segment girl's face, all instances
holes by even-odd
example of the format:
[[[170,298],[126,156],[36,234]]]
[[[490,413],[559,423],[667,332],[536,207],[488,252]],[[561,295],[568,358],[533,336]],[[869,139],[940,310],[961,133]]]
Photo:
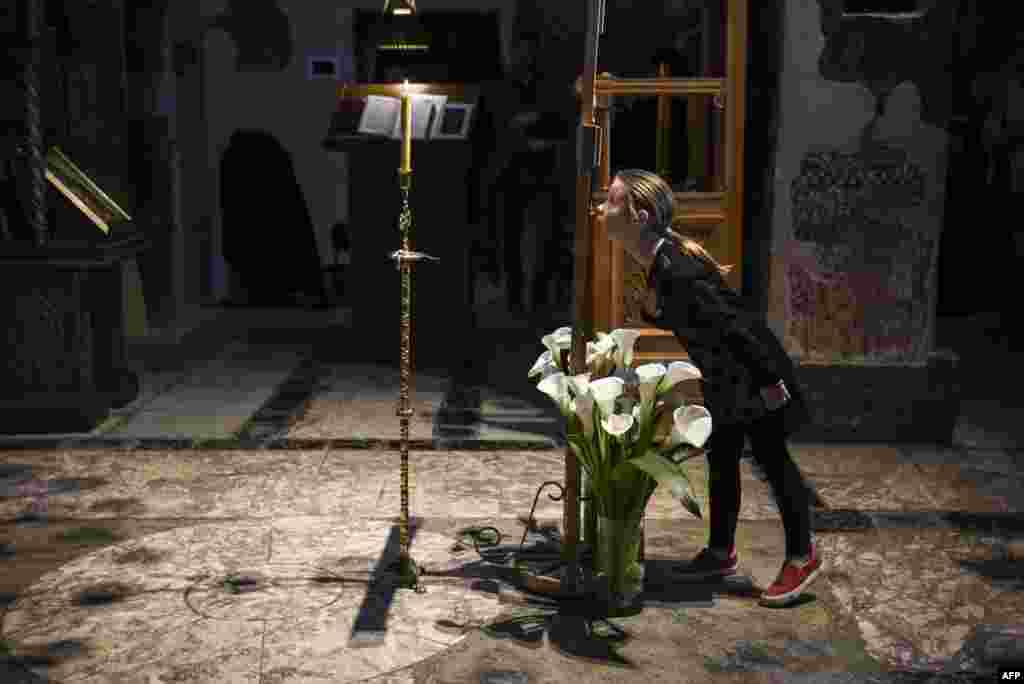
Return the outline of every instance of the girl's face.
[[[637,227],[631,219],[626,202],[627,189],[620,179],[615,178],[609,189],[607,201],[598,207],[600,218],[605,224],[609,237],[621,241],[626,239],[633,233],[637,231]]]
[[[636,211],[635,216],[630,213],[627,201],[629,189],[620,179],[615,178],[609,189],[607,201],[598,207],[599,215],[597,219],[605,225],[608,237],[615,240],[645,268],[649,265],[658,236],[649,229],[650,213],[642,208]]]

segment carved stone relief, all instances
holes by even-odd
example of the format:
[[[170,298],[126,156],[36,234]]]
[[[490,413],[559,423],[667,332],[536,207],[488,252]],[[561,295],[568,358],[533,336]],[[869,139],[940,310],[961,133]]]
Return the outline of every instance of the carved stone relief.
[[[805,357],[871,357],[907,360],[919,359],[926,349],[931,299],[928,289],[938,234],[931,223],[912,213],[932,191],[925,171],[902,149],[865,138],[860,149],[852,154],[833,149],[806,152],[799,173],[790,186],[795,238],[787,250],[788,336]]]
[[[897,18],[860,15],[843,17],[843,0],[817,0],[821,9],[821,27],[826,41],[818,63],[820,75],[828,81],[864,84],[875,95],[879,114],[883,114],[888,95],[898,84],[909,81],[918,87],[922,101],[921,120],[944,129],[951,118],[952,106],[948,69],[953,57],[952,44],[954,30],[956,3],[942,3],[930,0],[919,14]]]
[[[918,14],[896,18],[877,16],[843,16],[842,0],[818,0],[825,43],[817,67],[825,81],[862,84],[875,98],[874,115],[851,144],[842,133],[834,144],[813,142],[799,153],[798,167],[789,172],[788,195],[777,199],[791,208],[792,233],[777,238],[771,265],[772,310],[788,349],[803,360],[831,362],[836,360],[923,363],[931,350],[938,240],[941,228],[945,173],[945,127],[949,122],[951,84],[946,65],[952,58],[953,7],[928,2]],[[827,112],[807,113],[797,116],[827,119]],[[832,85],[813,85],[827,91]]]

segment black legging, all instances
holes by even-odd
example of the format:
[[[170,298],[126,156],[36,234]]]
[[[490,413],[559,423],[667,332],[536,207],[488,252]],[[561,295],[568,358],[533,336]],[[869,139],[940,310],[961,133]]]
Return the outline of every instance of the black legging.
[[[810,507],[809,492],[797,467],[790,456],[778,414],[774,412],[753,425],[728,425],[714,428],[708,444],[709,480],[710,535],[709,546],[716,549],[731,549],[734,544],[741,499],[740,463],[746,436],[750,435],[754,459],[766,476],[780,511],[785,532],[787,558],[805,556],[810,551]]]

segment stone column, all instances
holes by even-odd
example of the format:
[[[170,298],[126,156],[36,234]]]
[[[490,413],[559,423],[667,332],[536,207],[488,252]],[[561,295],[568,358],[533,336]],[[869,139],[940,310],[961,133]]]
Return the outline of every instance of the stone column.
[[[937,289],[936,268],[945,193],[948,104],[952,82],[945,68],[952,56],[952,7],[940,6],[914,17],[843,16],[838,0],[786,0],[784,20],[784,49],[780,81],[780,131],[776,155],[769,319],[790,353],[800,361],[819,431],[851,438],[946,438],[952,435],[947,386],[937,379],[934,322]]]
[[[182,257],[181,236],[173,204],[176,176],[174,168],[175,145],[173,89],[163,89],[171,65],[167,26],[168,0],[131,5],[126,18],[129,30],[126,44],[128,95],[126,108],[134,143],[129,161],[135,173],[140,192],[136,210],[136,223],[152,242],[153,248],[140,257],[139,264],[149,324],[175,336],[180,317],[181,277],[178,271]],[[160,98],[170,93],[170,98]]]
[[[48,240],[48,225],[46,209],[45,150],[42,128],[42,101],[39,70],[42,64],[42,42],[41,27],[43,23],[44,6],[42,0],[27,0],[25,4],[25,17],[28,53],[24,66],[25,102],[26,107],[25,124],[27,135],[24,146],[28,156],[31,182],[29,217],[36,246],[42,247]]]

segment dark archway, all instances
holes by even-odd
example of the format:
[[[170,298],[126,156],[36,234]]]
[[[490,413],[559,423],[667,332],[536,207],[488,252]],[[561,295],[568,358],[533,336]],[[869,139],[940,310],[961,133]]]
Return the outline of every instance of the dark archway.
[[[246,303],[257,305],[285,305],[295,303],[295,294],[303,294],[324,301],[325,294],[314,229],[304,194],[296,176],[291,155],[272,134],[261,130],[237,130],[232,135],[220,162],[221,206],[223,221],[223,257],[238,276],[246,292]]]

